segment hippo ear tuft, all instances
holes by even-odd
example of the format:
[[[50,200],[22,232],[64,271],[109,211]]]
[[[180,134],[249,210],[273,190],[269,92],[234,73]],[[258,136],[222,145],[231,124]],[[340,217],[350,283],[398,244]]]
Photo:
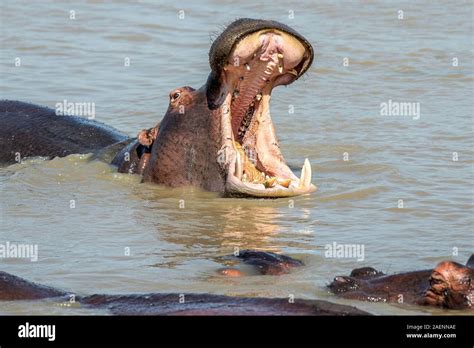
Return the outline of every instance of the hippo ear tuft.
[[[220,107],[224,100],[224,95],[221,90],[221,84],[220,80],[218,76],[216,76],[215,72],[211,72],[208,78],[206,85],[206,94],[208,106],[210,110],[214,110]]]

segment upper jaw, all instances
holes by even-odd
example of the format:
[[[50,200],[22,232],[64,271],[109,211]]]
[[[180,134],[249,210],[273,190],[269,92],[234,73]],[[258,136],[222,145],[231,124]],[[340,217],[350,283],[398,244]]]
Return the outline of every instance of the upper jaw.
[[[285,33],[273,30],[267,30],[254,33],[242,39],[234,48],[228,58],[228,64],[224,66],[221,79],[222,83],[221,89],[224,100],[220,108],[221,113],[222,145],[226,158],[223,166],[226,173],[226,193],[230,195],[261,197],[286,197],[306,194],[316,191],[316,187],[311,182],[311,166],[307,158],[304,163],[300,178],[296,177],[286,163],[280,151],[270,114],[269,103],[272,89],[277,85],[291,83],[300,76],[307,59],[308,52],[299,40]],[[256,178],[247,178],[250,173],[255,173]],[[250,155],[254,151],[254,158]]]

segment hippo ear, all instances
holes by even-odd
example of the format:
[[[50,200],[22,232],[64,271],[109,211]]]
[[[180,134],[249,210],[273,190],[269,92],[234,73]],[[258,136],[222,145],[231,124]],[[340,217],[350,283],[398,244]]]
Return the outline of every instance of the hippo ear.
[[[225,98],[225,94],[221,87],[221,83],[220,78],[213,70],[209,76],[206,85],[206,93],[207,101],[209,109],[214,110],[221,106]]]
[[[471,255],[466,264],[467,267],[474,269],[474,254],[471,254]]]

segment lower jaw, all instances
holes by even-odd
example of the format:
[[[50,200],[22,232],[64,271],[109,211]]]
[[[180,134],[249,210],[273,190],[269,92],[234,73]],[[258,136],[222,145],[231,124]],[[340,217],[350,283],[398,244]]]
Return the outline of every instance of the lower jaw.
[[[290,180],[288,187],[283,186],[277,183],[272,187],[266,187],[265,183],[260,183],[244,182],[237,177],[235,171],[236,167],[235,164],[236,160],[231,161],[231,162],[228,168],[225,188],[225,192],[227,196],[251,197],[274,198],[288,197],[308,194],[316,191],[317,187],[312,184],[302,183],[302,179],[298,180]],[[305,175],[311,175],[311,173],[302,173],[302,177]],[[303,172],[306,170],[303,166]]]

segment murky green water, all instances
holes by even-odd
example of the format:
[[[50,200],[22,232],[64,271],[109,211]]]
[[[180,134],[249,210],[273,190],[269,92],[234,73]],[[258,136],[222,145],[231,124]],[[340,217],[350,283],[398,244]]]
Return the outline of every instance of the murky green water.
[[[327,293],[325,286],[336,274],[347,274],[352,268],[370,265],[389,273],[431,267],[444,258],[465,262],[473,250],[473,99],[472,2],[318,2],[307,1],[297,7],[281,0],[265,5],[254,2],[216,1],[199,2],[121,2],[115,5],[98,0],[82,3],[1,1],[0,97],[28,101],[52,107],[63,100],[96,103],[96,118],[130,135],[155,124],[166,111],[168,91],[183,85],[198,87],[205,82],[209,69],[206,58],[212,37],[236,17],[258,17],[280,20],[299,30],[315,47],[316,59],[307,76],[289,87],[275,89],[270,107],[285,157],[293,168],[301,168],[305,156],[311,160],[317,194],[294,199],[294,208],[287,199],[270,200],[224,199],[193,189],[171,190],[139,183],[139,178],[116,173],[108,165],[77,155],[47,162],[35,160],[0,170],[1,204],[0,242],[39,244],[39,262],[22,259],[0,259],[0,269],[35,281],[81,293],[196,292],[266,296],[320,298],[353,304],[377,314],[420,314],[444,312],[419,307],[342,301]],[[301,258],[307,266],[281,278],[258,276],[230,279],[215,275],[215,270],[221,266],[216,257],[233,252],[235,247],[271,250]],[[82,309],[63,308],[51,303],[11,302],[0,304],[0,314],[63,314],[96,313]],[[365,245],[365,260],[325,258],[324,246],[333,242]],[[380,104],[390,101],[421,103],[421,117],[380,115]],[[75,20],[70,20],[70,11],[75,10]],[[130,67],[123,66],[126,58],[130,58]],[[16,58],[21,58],[21,66],[15,67]],[[184,19],[179,19],[179,10],[184,10]],[[402,9],[404,19],[397,19]]]

